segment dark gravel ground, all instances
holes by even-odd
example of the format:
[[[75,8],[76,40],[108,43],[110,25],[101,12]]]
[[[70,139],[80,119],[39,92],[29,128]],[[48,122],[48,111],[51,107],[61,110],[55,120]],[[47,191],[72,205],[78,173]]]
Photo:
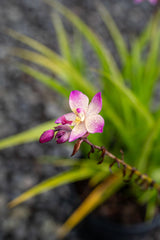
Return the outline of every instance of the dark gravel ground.
[[[31,143],[7,149],[0,152],[0,239],[11,240],[56,240],[55,232],[57,228],[78,205],[80,201],[74,191],[73,186],[64,186],[41,195],[11,210],[7,208],[7,203],[12,199],[32,186],[53,175],[61,171],[49,164],[42,165],[38,164],[36,160],[38,157],[45,154],[50,155],[69,156],[71,152],[69,145],[59,146],[49,143],[43,146],[38,143]],[[0,138],[6,137],[30,128],[60,115],[60,108],[61,104],[58,96],[35,80],[27,76],[18,70],[15,65],[15,60],[9,56],[10,49],[18,45],[14,40],[1,33],[0,34],[0,134]],[[42,0],[0,0],[0,32],[2,32],[4,28],[8,27],[34,38],[45,44],[53,49],[57,49],[56,37],[50,18],[50,9]],[[146,3],[136,6],[132,3],[132,0],[103,0],[103,3],[106,5],[116,21],[126,40],[130,39],[142,30],[153,11],[153,7]],[[99,34],[106,40],[114,55],[115,54],[113,46],[97,12],[94,0],[70,0],[64,1],[66,5],[80,16]],[[160,231],[158,230],[146,236],[144,240],[156,240],[160,239]],[[66,239],[80,240],[85,239],[79,235],[78,231],[74,230]]]

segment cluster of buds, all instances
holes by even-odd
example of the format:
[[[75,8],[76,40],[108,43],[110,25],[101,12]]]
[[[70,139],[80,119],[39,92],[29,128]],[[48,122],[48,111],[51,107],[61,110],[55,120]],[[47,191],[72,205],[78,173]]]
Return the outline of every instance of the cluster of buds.
[[[56,127],[55,126],[54,130],[52,129],[45,131],[40,137],[39,142],[42,143],[48,142],[52,140],[54,136],[56,141],[59,144],[64,143],[69,140],[70,134],[72,129],[69,126],[65,125],[60,125]]]
[[[76,90],[72,91],[69,97],[69,104],[72,111],[71,113],[68,113],[58,118],[55,122],[55,123],[60,124],[53,129],[50,129],[46,131],[41,135],[39,140],[41,144],[50,141],[54,138],[55,138],[56,142],[59,144],[63,143],[67,141],[71,142],[82,137],[87,136],[91,133],[102,133],[103,131],[104,123],[104,119],[98,114],[101,110],[102,106],[102,100],[101,93],[99,92],[95,95],[89,105],[89,100],[87,96],[81,92]]]

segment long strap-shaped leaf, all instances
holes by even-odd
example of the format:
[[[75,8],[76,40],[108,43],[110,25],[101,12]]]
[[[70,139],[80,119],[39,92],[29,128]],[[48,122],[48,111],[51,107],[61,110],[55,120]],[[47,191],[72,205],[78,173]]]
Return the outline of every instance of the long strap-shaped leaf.
[[[113,78],[107,74],[105,73],[101,73],[108,78],[108,82],[109,80],[119,91],[121,93],[128,98],[129,101],[134,109],[142,115],[140,116],[142,116],[146,119],[149,126],[151,126],[154,122],[153,118],[151,114],[149,112],[139,100],[133,92],[123,84],[120,82],[114,80],[114,78]]]
[[[0,150],[6,148],[13,146],[15,146],[21,144],[30,142],[38,140],[40,136],[43,132],[44,131],[54,127],[56,124],[55,125],[54,120],[52,120],[45,123],[39,125],[35,127],[20,133],[6,138],[1,140],[0,141]]]
[[[53,23],[57,34],[56,34],[58,38],[59,47],[61,51],[62,56],[68,60],[70,62],[72,58],[71,53],[71,51],[69,43],[68,37],[63,25],[60,17],[59,14],[52,14],[52,21]]]
[[[103,4],[98,3],[98,9],[103,20],[108,29],[117,48],[117,50],[119,54],[119,56],[123,64],[125,64],[128,58],[129,53],[128,52],[127,45],[124,40],[121,33],[120,32],[114,21],[108,11]]]
[[[27,45],[35,50],[39,52],[45,56],[46,56],[50,59],[60,58],[59,57],[59,55],[49,48],[37,41],[27,36],[17,32],[11,29],[7,29],[6,33],[13,38]]]
[[[75,211],[64,224],[59,230],[58,233],[60,237],[64,237],[67,234],[81,221],[96,208],[108,198],[115,193],[117,189],[121,187],[123,184],[122,180],[121,182],[122,176],[123,175],[119,172],[115,173],[117,174],[112,175],[106,179],[105,180],[105,181],[98,185],[89,195]]]
[[[141,152],[140,156],[137,160],[137,164],[136,165],[138,169],[142,172],[145,172],[146,170],[147,165],[149,157],[153,148],[154,143],[157,138],[159,137],[160,131],[160,118],[158,118],[156,122],[150,131],[148,136],[145,142]]]
[[[38,80],[45,85],[51,89],[54,89],[52,90],[56,91],[62,95],[65,95],[63,96],[68,97],[70,92],[69,93],[69,89],[65,89],[67,88],[65,87],[54,78],[37,70],[36,70],[33,68],[24,64],[18,64],[18,65],[23,72],[26,73],[34,78]]]
[[[72,64],[70,63],[72,62],[66,61],[63,57],[62,59],[59,55],[49,48],[35,40],[24,35],[16,32],[10,29],[6,32],[14,38],[24,43],[42,54],[42,55],[35,53],[34,52],[16,48],[14,52],[15,55],[20,57],[25,56],[25,59],[31,61],[35,62],[55,72],[55,71],[59,73],[62,78],[63,76],[63,80],[66,80],[67,78],[66,72],[71,75],[72,72],[72,82],[75,83],[73,82],[79,83],[79,85],[83,88],[88,88],[88,91],[91,97],[93,95],[93,91],[95,94],[95,90],[90,82],[83,78],[83,76],[78,72],[76,70]],[[92,90],[92,94],[91,92],[90,90]],[[36,60],[37,57],[37,62]]]
[[[79,74],[74,67],[70,64],[66,60],[59,57],[58,59],[57,57],[53,60],[52,60],[38,53],[33,52],[33,51],[21,49],[19,48],[15,48],[13,54],[18,57],[22,58],[31,62],[35,63],[48,69],[54,73],[58,74],[59,77],[69,84],[72,84],[74,88],[75,87],[77,86],[82,91],[87,91],[87,92],[90,97],[94,95],[96,93],[96,89],[94,87],[90,82],[83,78],[83,76]]]
[[[95,173],[95,170],[94,170],[90,168],[82,168],[78,169],[73,169],[66,172],[60,173],[59,175],[52,177],[41,183],[32,188],[21,195],[9,203],[9,207],[14,207],[19,204],[37,195],[47,191],[51,189],[53,189],[64,184],[70,183],[73,182],[78,181],[89,178]]]

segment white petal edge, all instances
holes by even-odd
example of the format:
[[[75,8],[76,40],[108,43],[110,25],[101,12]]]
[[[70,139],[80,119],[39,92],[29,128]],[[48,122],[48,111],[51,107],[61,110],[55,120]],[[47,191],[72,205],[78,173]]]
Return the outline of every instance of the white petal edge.
[[[84,123],[85,122],[81,123],[75,126],[72,131],[69,139],[69,142],[71,142],[81,137],[85,134],[86,134],[87,130]]]
[[[81,108],[85,110],[85,112],[86,112],[88,108],[89,100],[87,96],[81,92],[77,90],[75,90],[71,92],[69,98],[69,104],[72,111],[74,111],[78,108]]]
[[[86,128],[89,133],[102,133],[103,131],[104,124],[104,120],[103,117],[97,114],[88,116],[87,117],[85,121]]]
[[[101,111],[102,107],[102,101],[101,92],[98,92],[92,99],[88,107],[87,115],[92,114],[97,114]]]

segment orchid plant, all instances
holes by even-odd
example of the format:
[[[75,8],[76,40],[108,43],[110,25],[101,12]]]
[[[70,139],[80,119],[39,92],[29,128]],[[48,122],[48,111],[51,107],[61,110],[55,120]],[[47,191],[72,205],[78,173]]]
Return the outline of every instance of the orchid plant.
[[[27,191],[9,203],[10,208],[15,206],[34,196],[64,184],[87,179],[92,190],[88,196],[81,205],[66,222],[61,229],[61,235],[65,235],[77,224],[98,206],[122,188],[125,184],[124,178],[129,178],[129,185],[139,204],[146,207],[146,219],[151,219],[156,211],[157,199],[157,189],[159,193],[160,174],[159,159],[160,149],[159,145],[160,135],[160,111],[159,104],[154,105],[155,101],[155,91],[160,75],[160,32],[159,15],[157,11],[141,35],[131,40],[129,48],[111,16],[103,5],[99,5],[98,10],[114,42],[118,54],[120,65],[114,58],[106,44],[78,17],[59,2],[54,2],[50,0],[46,0],[50,6],[58,11],[51,16],[56,30],[61,55],[35,40],[9,29],[8,34],[14,38],[32,48],[31,50],[19,48],[14,49],[13,55],[37,65],[37,69],[27,64],[20,64],[20,69],[25,73],[38,80],[46,86],[60,94],[65,99],[69,97],[69,103],[72,113],[67,113],[55,120],[47,122],[27,131],[0,141],[0,149],[37,140],[43,143],[55,139],[58,144],[68,142],[74,144],[72,156],[81,148],[82,155],[86,157],[86,151],[90,145],[89,157],[82,159],[59,159],[45,157],[45,161],[50,160],[56,165],[67,165],[70,169],[50,178]],[[82,39],[88,42],[91,49],[95,53],[99,68],[95,69],[87,62],[83,47]],[[70,43],[68,35],[60,17],[60,13],[76,28],[75,40]],[[138,181],[147,191],[139,191],[133,180]],[[102,106],[101,92],[103,97],[103,117],[99,116]],[[124,149],[124,157],[118,158],[120,149]],[[100,151],[100,156],[92,153]],[[157,1],[150,1],[152,5]],[[103,123],[107,122],[107,128]],[[48,70],[43,73],[43,69]],[[91,76],[94,76],[94,82]]]
[[[114,161],[110,162],[109,169],[112,174],[111,169],[116,162],[118,167],[121,170],[124,178],[127,174],[128,178],[127,182],[132,180],[134,174],[137,177],[133,179],[135,180],[137,184],[138,184],[146,189],[150,187],[151,188],[155,188],[160,194],[160,185],[153,180],[153,179],[137,170],[136,168],[124,162],[124,159],[120,159],[115,156],[111,153],[104,147],[95,145],[88,140],[89,134],[98,133],[103,133],[104,121],[103,117],[99,115],[102,107],[102,99],[100,91],[93,97],[90,104],[88,105],[89,101],[88,97],[80,91],[75,90],[70,93],[69,99],[69,103],[72,113],[68,113],[58,118],[55,122],[57,124],[61,124],[53,128],[42,133],[39,140],[40,143],[45,143],[52,140],[56,131],[55,139],[58,145],[67,142],[67,141],[71,142],[77,140],[74,146],[73,151],[71,156],[74,156],[79,150],[82,143],[83,142],[87,143],[91,148],[88,154],[89,159],[90,158],[90,154],[95,152],[95,149],[98,149],[101,153],[100,159],[98,163],[99,164],[103,163],[105,156],[107,156]],[[64,237],[76,224],[73,220],[75,216],[80,214],[78,209],[69,219],[59,230],[58,233],[60,237]],[[11,204],[15,204],[14,200]],[[83,208],[83,204],[80,209]]]

